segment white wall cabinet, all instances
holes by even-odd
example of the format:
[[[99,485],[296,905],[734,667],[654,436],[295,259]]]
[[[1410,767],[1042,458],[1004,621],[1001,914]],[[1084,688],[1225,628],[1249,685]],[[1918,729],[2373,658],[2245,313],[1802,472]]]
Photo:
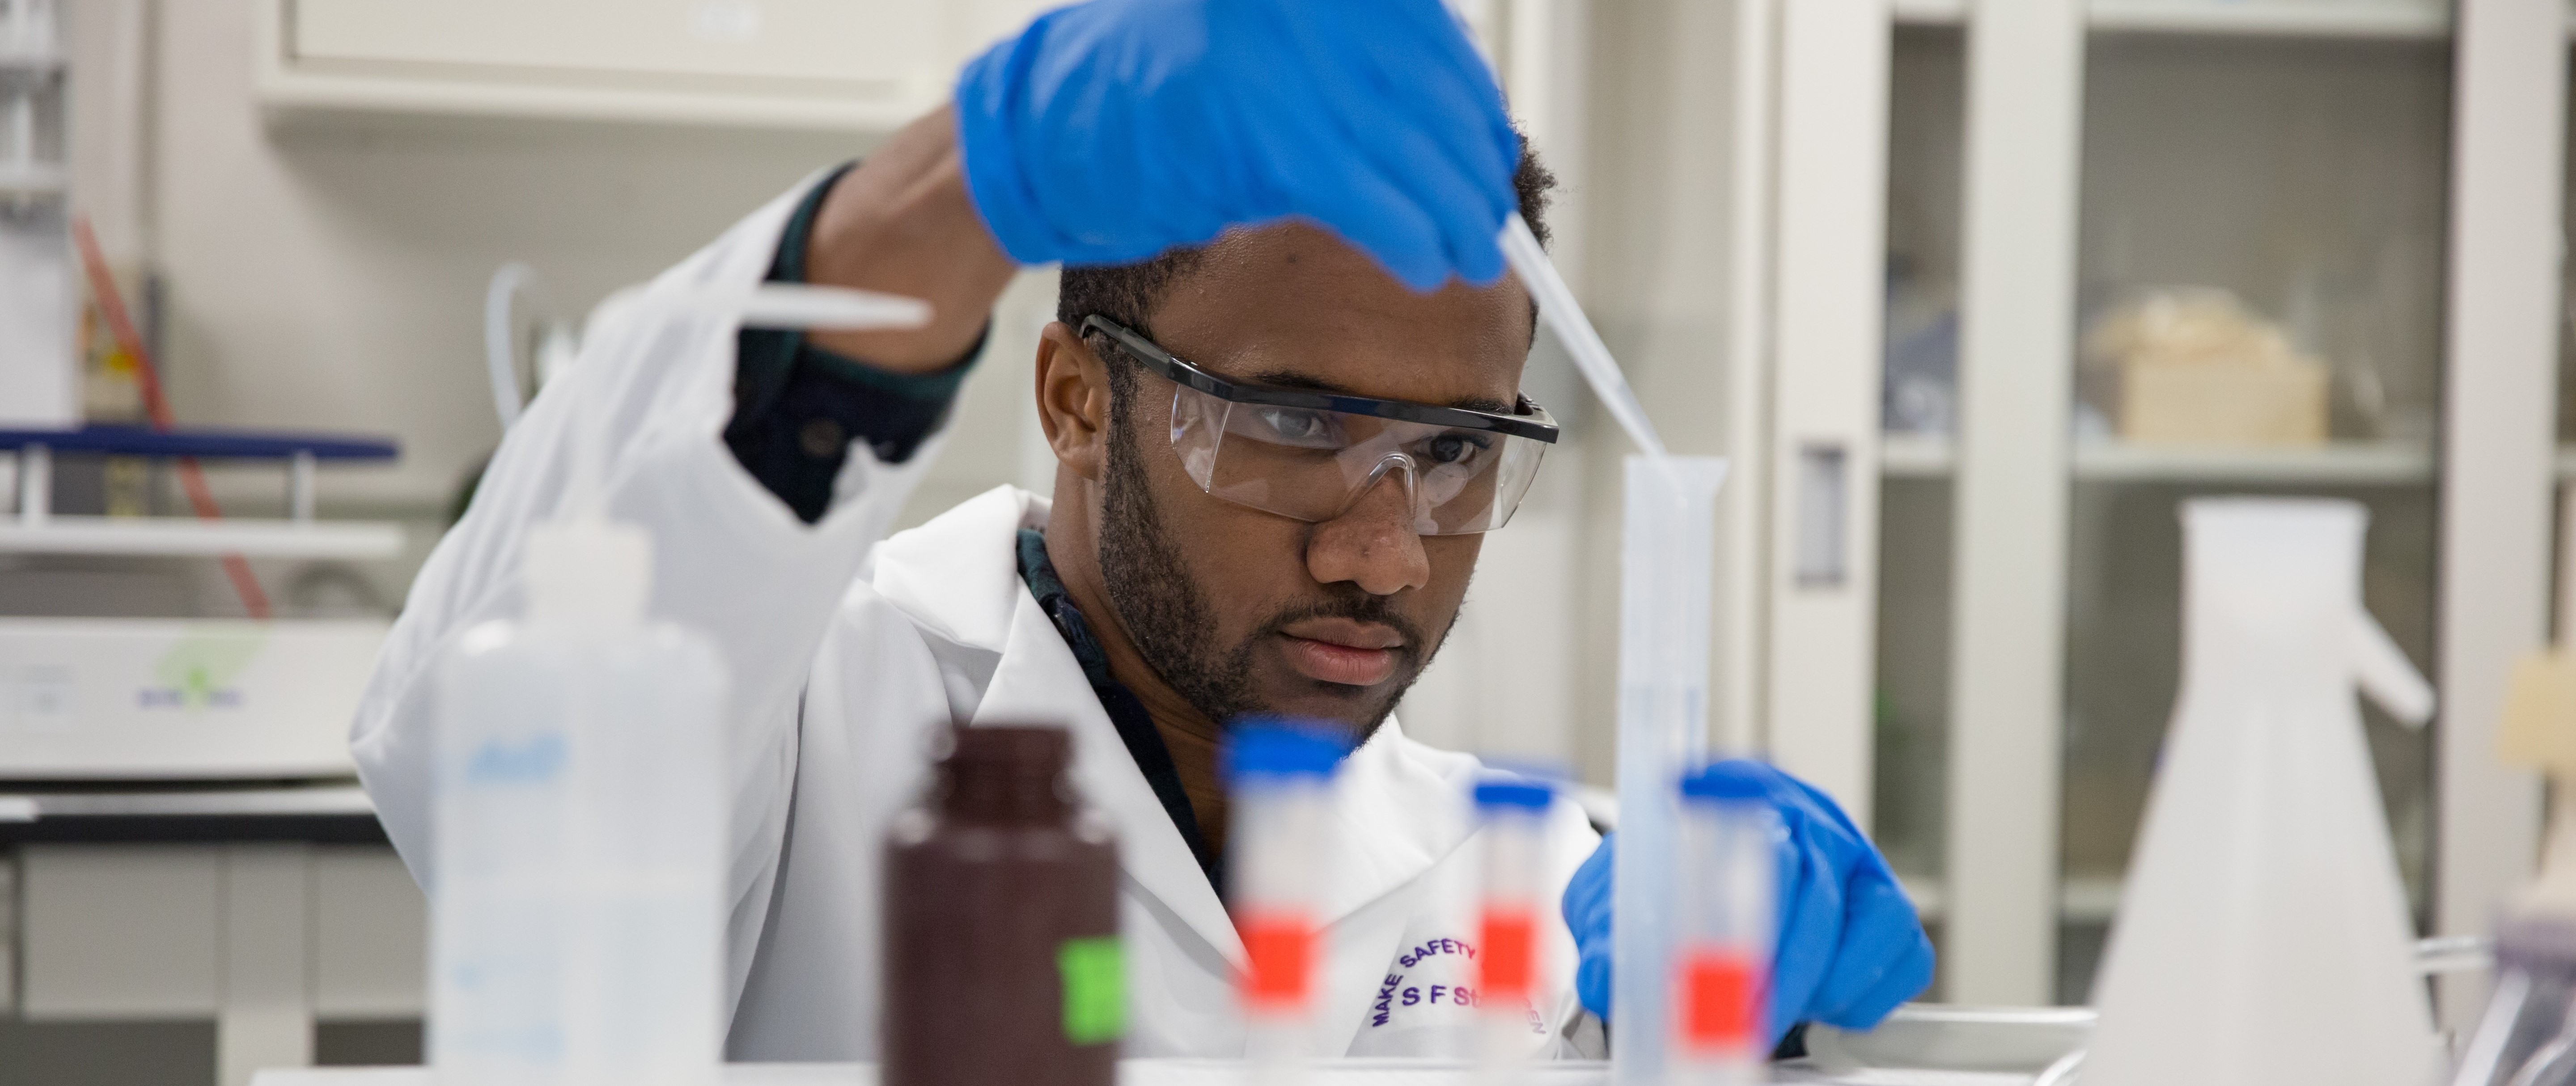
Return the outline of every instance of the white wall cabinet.
[[[979,0],[936,4],[886,0],[262,0],[257,65],[260,100],[273,111],[601,120],[887,132],[943,101],[962,61],[1047,6],[1045,0]]]
[[[1879,475],[1849,488],[1854,608],[1821,623],[1813,588],[1790,578],[1801,544],[1772,531],[1762,596],[1725,602],[1766,630],[1769,665],[1758,728],[1786,766],[1826,781],[1867,820],[1923,905],[1943,950],[1942,999],[1986,1003],[2083,1002],[2112,916],[2179,678],[2180,501],[2215,493],[2347,496],[2372,510],[2365,597],[2376,614],[2444,692],[2443,713],[2428,733],[2368,717],[2381,791],[2420,922],[2428,932],[2477,933],[2530,865],[2537,834],[2536,785],[2495,762],[2491,735],[2508,661],[2545,638],[2553,443],[2576,422],[2558,420],[2567,14],[2555,0],[2092,0],[1801,0],[1779,37],[1775,142],[1753,147],[1779,185],[1768,267],[1769,517],[1791,518],[1811,419],[1868,418],[1872,432],[1852,439]],[[2160,438],[2117,402],[2127,370],[2084,349],[2087,333],[2175,289],[2227,292],[2247,333],[2272,334],[2323,372],[2322,433],[2256,446]],[[1804,243],[1880,225],[1867,280],[1843,268],[1840,304],[1813,303]],[[1823,78],[1885,94],[1885,109],[1800,114],[1798,89]],[[1868,180],[1874,207],[1808,183],[1822,147],[1836,176]],[[1819,348],[1857,315],[1885,311],[1867,353]],[[1796,35],[1799,20],[1836,24],[1841,50],[1814,51]],[[1835,700],[1814,690],[1847,680],[1873,697]],[[2186,416],[2231,405],[2212,396],[2180,402]],[[1825,125],[1872,125],[1867,148]]]

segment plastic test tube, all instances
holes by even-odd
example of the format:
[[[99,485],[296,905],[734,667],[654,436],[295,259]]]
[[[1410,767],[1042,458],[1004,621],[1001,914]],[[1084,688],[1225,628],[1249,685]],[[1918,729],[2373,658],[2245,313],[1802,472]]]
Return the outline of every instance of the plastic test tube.
[[[1493,1084],[1513,1081],[1548,1032],[1548,1024],[1539,1017],[1535,997],[1539,987],[1539,930],[1551,894],[1544,862],[1546,821],[1554,793],[1546,783],[1525,778],[1496,776],[1480,781],[1473,792],[1482,834],[1482,881],[1477,957],[1478,1060],[1483,1079]]]
[[[1272,718],[1237,724],[1225,753],[1230,795],[1229,870],[1234,887],[1233,920],[1245,946],[1246,962],[1239,989],[1255,1083],[1275,1086],[1300,1080],[1313,1037],[1319,936],[1315,892],[1333,849],[1329,834],[1335,773],[1350,744],[1340,732],[1324,726]]]
[[[1716,494],[1726,474],[1722,458],[1675,456],[1662,461],[1631,455],[1625,465],[1618,717],[1619,861],[1613,874],[1613,1004],[1617,1033],[1613,1049],[1613,1081],[1620,1086],[1665,1086],[1670,1032],[1668,972],[1673,950],[1680,810],[1676,785],[1705,758],[1708,724],[1708,675]]]
[[[1683,779],[1680,934],[1672,972],[1675,1006],[1675,1082],[1703,1086],[1734,1086],[1766,1080],[1768,993],[1775,920],[1777,816],[1764,797],[1760,781],[1720,763]]]

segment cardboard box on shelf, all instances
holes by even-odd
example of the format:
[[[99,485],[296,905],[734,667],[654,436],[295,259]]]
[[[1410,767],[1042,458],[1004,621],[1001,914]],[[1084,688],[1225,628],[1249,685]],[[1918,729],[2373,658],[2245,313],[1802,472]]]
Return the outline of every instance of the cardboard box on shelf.
[[[2174,364],[2133,364],[2123,367],[2119,434],[2123,440],[2143,444],[2194,445],[2311,446],[2327,440],[2327,368],[2311,360],[2299,359],[2252,365]]]
[[[2139,444],[2218,446],[2307,446],[2326,442],[2329,375],[2324,363],[2299,351],[2279,327],[2250,311],[2230,293],[2212,288],[2166,288],[2147,292],[2103,317],[2086,336],[2083,371],[2097,406],[2116,419],[2120,439]]]

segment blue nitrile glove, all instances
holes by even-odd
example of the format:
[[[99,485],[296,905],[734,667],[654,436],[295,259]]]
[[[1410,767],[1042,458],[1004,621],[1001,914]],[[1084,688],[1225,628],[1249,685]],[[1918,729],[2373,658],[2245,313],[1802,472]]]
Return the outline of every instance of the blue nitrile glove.
[[[1877,851],[1826,794],[1772,767],[1748,760],[1721,763],[1758,780],[1786,832],[1779,844],[1780,925],[1773,966],[1768,1042],[1774,1045],[1793,1023],[1811,1021],[1854,1030],[1874,1026],[1900,1003],[1922,991],[1932,979],[1933,953],[1918,916]],[[1614,836],[1607,836],[1569,882],[1561,906],[1580,953],[1576,989],[1583,1005],[1606,1020],[1610,1018]]]
[[[1517,205],[1512,179],[1520,150],[1491,73],[1441,0],[1097,0],[1050,12],[967,64],[955,89],[955,101],[967,186],[985,224],[1004,250],[1019,263],[1115,264],[1141,261],[1172,247],[1207,243],[1226,228],[1302,215],[1366,250],[1415,290],[1433,290],[1454,272],[1475,283],[1491,282],[1503,272],[1497,231]]]

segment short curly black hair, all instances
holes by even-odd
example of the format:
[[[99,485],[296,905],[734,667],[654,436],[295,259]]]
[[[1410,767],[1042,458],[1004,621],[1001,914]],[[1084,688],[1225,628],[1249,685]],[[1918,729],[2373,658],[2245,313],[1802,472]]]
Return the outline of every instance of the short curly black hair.
[[[1068,267],[1061,272],[1057,320],[1078,329],[1086,316],[1099,315],[1151,336],[1149,316],[1177,281],[1197,269],[1206,247],[1174,248],[1139,264]],[[1550,238],[1544,215],[1556,177],[1542,165],[1523,134],[1520,141],[1520,159],[1513,180],[1520,212],[1542,244]],[[1115,375],[1122,367],[1111,367]]]

